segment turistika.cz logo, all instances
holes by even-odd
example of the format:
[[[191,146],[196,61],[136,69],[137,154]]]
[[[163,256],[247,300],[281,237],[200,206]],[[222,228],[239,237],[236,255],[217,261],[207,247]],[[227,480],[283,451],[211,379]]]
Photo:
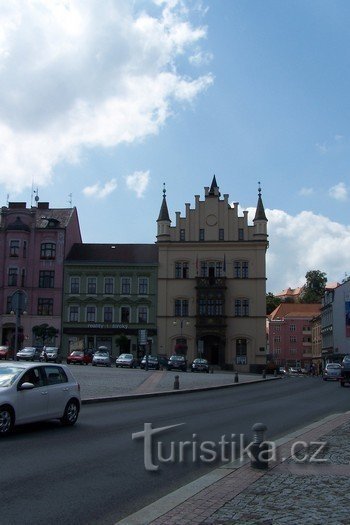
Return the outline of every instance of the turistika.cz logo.
[[[253,441],[248,443],[245,434],[230,434],[229,440],[223,434],[217,442],[208,440],[200,441],[197,434],[193,433],[191,440],[181,441],[172,441],[166,443],[154,437],[186,424],[182,423],[161,427],[153,428],[152,423],[144,423],[143,431],[132,433],[132,440],[144,439],[144,466],[147,471],[157,471],[160,464],[173,463],[196,462],[200,461],[207,464],[218,462],[227,463],[237,461],[242,462],[247,459],[263,462],[278,461],[278,448],[275,442],[266,440],[260,443],[260,451],[257,457],[252,455],[252,446],[257,444]],[[328,442],[316,442],[294,441],[291,445],[289,457],[296,463],[323,463],[329,460],[319,456],[326,446]]]

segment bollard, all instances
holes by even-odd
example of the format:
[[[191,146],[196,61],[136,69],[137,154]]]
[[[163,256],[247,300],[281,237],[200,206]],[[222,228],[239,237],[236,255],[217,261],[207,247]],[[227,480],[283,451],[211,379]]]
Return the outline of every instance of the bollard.
[[[235,372],[234,382],[237,383],[239,382],[239,379],[238,372]]]
[[[212,366],[210,372],[212,374],[214,373],[214,369]]]
[[[266,379],[266,370],[264,369],[262,374],[262,378],[265,379]]]
[[[177,374],[174,379],[174,389],[178,390],[179,388],[179,377]]]
[[[274,370],[274,375],[276,378],[277,374],[277,370]]]
[[[264,434],[267,429],[266,425],[262,423],[257,423],[253,425],[252,429],[254,433],[254,438],[250,448],[251,456],[251,467],[257,469],[268,469],[268,444],[264,440]]]

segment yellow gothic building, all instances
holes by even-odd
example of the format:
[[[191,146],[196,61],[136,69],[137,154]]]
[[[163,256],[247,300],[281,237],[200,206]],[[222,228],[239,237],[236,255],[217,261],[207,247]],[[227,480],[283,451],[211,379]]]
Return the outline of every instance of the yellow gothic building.
[[[205,186],[204,201],[196,194],[194,209],[187,203],[185,217],[176,211],[176,224],[172,227],[168,209],[165,190],[157,223],[157,244],[159,252],[157,320],[158,338],[158,354],[185,354],[189,361],[197,357],[203,357],[209,360],[210,364],[243,372],[256,371],[266,363],[266,252],[268,245],[267,222],[259,186],[257,207],[252,226],[248,224],[248,211],[239,216],[238,203],[229,204],[229,194],[221,195],[214,175],[210,188]]]

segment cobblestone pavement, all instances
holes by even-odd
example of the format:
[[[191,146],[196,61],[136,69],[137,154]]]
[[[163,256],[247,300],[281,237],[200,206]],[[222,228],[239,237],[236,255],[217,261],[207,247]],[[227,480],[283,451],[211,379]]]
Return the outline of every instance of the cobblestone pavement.
[[[277,460],[270,464],[268,471],[252,469],[249,462],[228,472],[228,474],[175,507],[152,521],[143,521],[144,525],[221,525],[346,525],[350,523],[350,412],[325,420],[321,423],[313,425],[281,444],[278,448]],[[292,444],[301,441],[309,444],[317,440],[328,445],[315,456],[323,462],[311,462],[307,459],[318,450],[319,445],[299,450]],[[132,521],[131,525],[142,522]]]
[[[137,394],[149,394],[174,390],[174,384],[175,376],[179,377],[179,390],[214,387],[234,384],[235,376],[234,372],[221,372],[217,371],[208,374],[200,373],[165,371],[157,371],[151,370],[147,371],[139,369],[113,368],[70,365],[70,369],[81,385],[81,394],[83,400],[98,398],[130,395]],[[238,374],[239,384],[249,382],[263,380],[261,375],[257,374]],[[267,376],[267,380],[275,378],[272,376]]]

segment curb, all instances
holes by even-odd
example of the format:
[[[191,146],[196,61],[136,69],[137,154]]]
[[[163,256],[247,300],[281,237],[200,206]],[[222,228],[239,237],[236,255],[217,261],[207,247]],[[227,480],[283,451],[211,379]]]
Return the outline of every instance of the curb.
[[[90,398],[82,399],[81,404],[91,404],[109,402],[120,401],[152,397],[174,395],[186,394],[191,393],[211,390],[215,390],[248,385],[258,383],[281,379],[281,377],[272,377],[270,378],[260,379],[238,383],[234,383],[230,384],[213,386],[201,387],[190,388],[177,390],[168,390],[155,392],[135,394],[124,394],[116,396],[112,396],[96,398]]]

